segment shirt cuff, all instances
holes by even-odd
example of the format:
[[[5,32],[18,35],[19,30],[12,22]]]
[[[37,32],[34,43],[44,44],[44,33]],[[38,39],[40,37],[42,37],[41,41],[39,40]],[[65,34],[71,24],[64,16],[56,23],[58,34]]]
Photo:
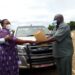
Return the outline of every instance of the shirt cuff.
[[[4,38],[0,38],[0,44],[5,43],[5,39]]]

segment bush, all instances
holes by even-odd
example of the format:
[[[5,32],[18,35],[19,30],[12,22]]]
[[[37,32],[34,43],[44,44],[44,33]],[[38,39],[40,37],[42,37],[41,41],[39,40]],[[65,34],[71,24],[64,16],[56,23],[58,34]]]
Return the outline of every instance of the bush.
[[[70,21],[70,22],[66,24],[70,25],[71,30],[75,30],[75,21]]]
[[[49,25],[48,28],[49,30],[53,30],[54,26],[53,25]]]

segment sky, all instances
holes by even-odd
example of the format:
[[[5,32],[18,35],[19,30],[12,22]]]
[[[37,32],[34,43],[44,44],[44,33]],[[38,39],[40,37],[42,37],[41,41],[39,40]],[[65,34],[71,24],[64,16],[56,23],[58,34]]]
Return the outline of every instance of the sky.
[[[43,25],[47,26],[51,23],[53,19],[56,14],[62,14],[64,16],[65,22],[74,21],[75,21],[75,0],[0,0],[0,19],[4,19],[5,18],[9,19],[10,22],[11,20],[12,25],[13,23],[15,28],[15,25],[28,25],[26,24],[31,25],[29,24],[36,25]]]

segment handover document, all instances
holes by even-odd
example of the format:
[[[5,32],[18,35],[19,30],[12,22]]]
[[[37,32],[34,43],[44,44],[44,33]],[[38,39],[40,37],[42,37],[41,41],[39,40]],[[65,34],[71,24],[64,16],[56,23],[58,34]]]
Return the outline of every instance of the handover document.
[[[40,30],[41,31],[37,31],[34,35],[36,39],[37,42],[41,42],[47,40],[47,38],[44,32]],[[46,45],[48,44],[44,44],[42,45]]]

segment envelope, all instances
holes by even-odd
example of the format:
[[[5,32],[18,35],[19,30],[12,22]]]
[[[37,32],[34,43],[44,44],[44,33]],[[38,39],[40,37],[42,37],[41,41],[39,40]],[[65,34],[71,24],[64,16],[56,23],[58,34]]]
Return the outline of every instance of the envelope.
[[[35,32],[34,36],[35,36],[37,42],[40,42],[48,40],[47,39],[47,38],[44,32],[40,30],[40,31]],[[44,44],[42,45],[46,45],[48,44]]]

